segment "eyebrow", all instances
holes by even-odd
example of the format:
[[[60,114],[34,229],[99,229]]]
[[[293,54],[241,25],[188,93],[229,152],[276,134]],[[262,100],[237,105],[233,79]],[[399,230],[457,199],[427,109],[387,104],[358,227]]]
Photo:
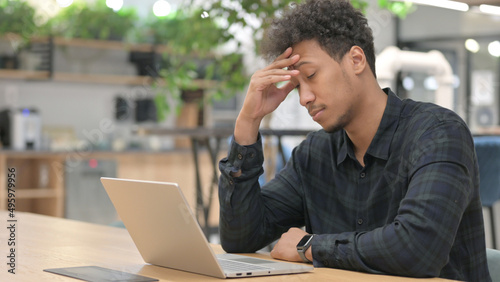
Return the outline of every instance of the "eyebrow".
[[[302,65],[311,63],[313,62],[306,61],[302,61],[297,63],[293,65],[292,65],[289,67],[287,68],[292,69],[297,69],[301,67]]]

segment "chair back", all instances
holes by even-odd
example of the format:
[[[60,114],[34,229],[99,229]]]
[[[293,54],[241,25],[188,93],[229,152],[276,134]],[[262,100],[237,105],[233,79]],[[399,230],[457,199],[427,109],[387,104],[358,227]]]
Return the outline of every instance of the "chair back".
[[[486,251],[488,267],[492,281],[493,282],[500,282],[500,250],[492,249],[487,248]]]
[[[476,136],[474,138],[475,148],[477,156],[480,176],[480,193],[482,205],[490,208],[496,201],[500,199],[500,136]]]

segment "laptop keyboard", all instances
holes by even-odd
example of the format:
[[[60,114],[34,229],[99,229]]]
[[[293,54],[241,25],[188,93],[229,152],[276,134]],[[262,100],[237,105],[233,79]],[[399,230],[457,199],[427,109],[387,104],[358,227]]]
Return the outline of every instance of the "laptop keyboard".
[[[260,266],[253,264],[245,263],[232,260],[224,259],[220,259],[219,257],[219,262],[222,268],[227,272],[243,272],[247,271],[268,270],[273,268],[268,267]]]

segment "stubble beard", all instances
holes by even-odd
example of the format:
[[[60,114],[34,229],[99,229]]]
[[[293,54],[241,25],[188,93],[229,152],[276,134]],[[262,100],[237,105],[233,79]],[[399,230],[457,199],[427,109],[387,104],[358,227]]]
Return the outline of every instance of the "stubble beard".
[[[345,128],[346,127],[351,116],[351,109],[348,110],[348,111],[339,117],[337,119],[334,124],[331,125],[323,128],[327,133],[333,133]]]

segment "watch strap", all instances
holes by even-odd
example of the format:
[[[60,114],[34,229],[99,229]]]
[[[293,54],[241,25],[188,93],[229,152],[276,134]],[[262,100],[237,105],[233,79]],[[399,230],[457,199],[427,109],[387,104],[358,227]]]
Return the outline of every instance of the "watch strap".
[[[304,262],[311,263],[313,262],[307,258],[306,255],[306,251],[310,248],[312,244],[312,240],[314,236],[314,234],[308,235],[310,234],[306,235],[303,237],[310,236],[309,240],[304,244],[306,245],[297,248],[298,253],[301,258]]]
[[[307,249],[300,251],[298,251],[298,253],[301,258],[304,262],[310,263],[313,261],[311,261],[306,257],[305,252],[306,252],[308,248]]]

